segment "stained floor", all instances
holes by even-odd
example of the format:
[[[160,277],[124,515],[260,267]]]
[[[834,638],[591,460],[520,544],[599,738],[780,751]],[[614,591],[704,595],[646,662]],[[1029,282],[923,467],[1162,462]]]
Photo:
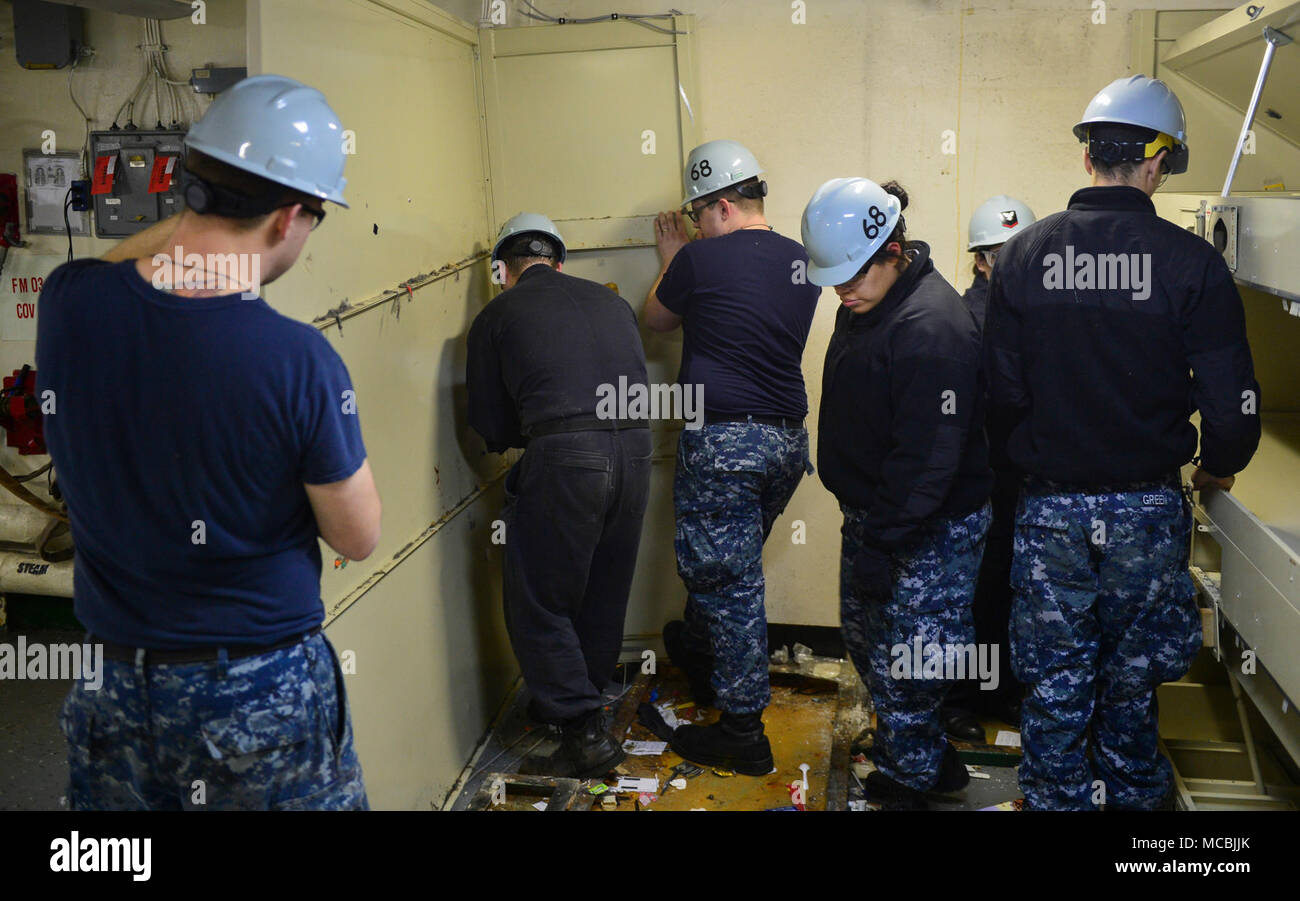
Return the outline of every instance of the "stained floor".
[[[682,673],[669,665],[652,677],[624,674],[605,694],[617,717],[615,731],[629,747],[653,752],[630,755],[609,778],[584,780],[567,806],[601,812],[664,811],[785,811],[801,802],[805,810],[872,810],[862,797],[861,780],[871,768],[858,742],[869,739],[873,717],[850,663],[826,658],[811,658],[798,665],[772,668],[772,702],[764,714],[765,729],[773,749],[776,770],[762,777],[736,775],[708,767],[686,777],[676,768],[685,762],[675,753],[648,743],[663,741],[635,717],[636,706],[647,701],[672,722],[707,724],[716,720],[718,711],[698,708],[691,702]],[[467,809],[478,795],[480,803],[503,782],[496,774],[545,772],[546,759],[558,749],[559,731],[530,721],[526,714],[528,691],[521,686],[464,776],[449,809]],[[1005,723],[986,721],[986,744],[956,743],[973,779],[960,800],[930,802],[933,810],[1008,810],[1021,795],[1017,782],[1018,749],[993,743],[1019,733]],[[492,808],[499,810],[541,810],[560,802],[549,787],[514,783],[506,775],[504,795]],[[653,792],[607,790],[620,776],[654,779]],[[683,787],[668,787],[673,777],[687,778]]]

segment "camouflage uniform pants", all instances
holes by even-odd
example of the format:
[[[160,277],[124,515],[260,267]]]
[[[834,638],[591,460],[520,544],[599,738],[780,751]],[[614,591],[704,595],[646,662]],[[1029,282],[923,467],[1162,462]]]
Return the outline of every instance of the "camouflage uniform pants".
[[[70,776],[68,799],[70,809],[163,810],[368,809],[361,769],[354,750],[350,717],[336,656],[322,633],[293,646],[246,658],[182,665],[153,665],[104,660],[102,687],[89,691],[84,682],[74,685],[63,705],[59,720],[67,739]]]
[[[807,431],[752,423],[723,423],[681,432],[674,483],[677,566],[688,592],[684,638],[687,649],[714,657],[712,682],[719,709],[734,713],[761,712],[770,701],[762,547],[775,521],[785,508],[804,473],[811,472]]]
[[[1113,808],[1151,809],[1160,805],[1172,783],[1171,766],[1158,752],[1155,687],[1184,675],[1201,646],[1202,634],[1193,585],[1187,567],[1192,516],[1176,483],[1127,486],[1087,493],[1064,493],[1057,487],[1030,479],[1018,508],[1012,579],[1015,595],[1011,625],[1012,661],[1017,674],[1031,689],[1023,707],[1020,783],[1030,807],[1046,809],[1095,809],[1097,801]]]
[[[938,712],[957,671],[957,655],[974,646],[975,636],[971,607],[987,533],[993,516],[988,504],[966,517],[941,520],[927,527],[918,541],[890,554],[893,589],[891,600],[883,604],[866,598],[855,577],[855,562],[866,546],[865,510],[842,506],[841,621],[845,645],[872,698],[877,720],[872,757],[877,768],[888,778],[922,792],[936,784],[946,743]],[[931,656],[930,645],[940,646],[944,665],[928,671],[922,665]],[[923,660],[913,660],[919,644]]]

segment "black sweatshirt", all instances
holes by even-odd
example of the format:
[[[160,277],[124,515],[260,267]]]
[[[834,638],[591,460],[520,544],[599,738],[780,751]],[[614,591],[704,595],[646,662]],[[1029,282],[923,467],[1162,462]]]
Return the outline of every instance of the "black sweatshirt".
[[[490,302],[477,316],[468,334],[467,388],[469,424],[484,437],[489,451],[500,452],[512,447],[524,447],[531,428],[549,420],[596,416],[602,385],[617,387],[623,376],[629,386],[647,384],[645,357],[636,316],[626,301],[602,285],[560,273],[547,265],[537,263],[524,271],[515,285]]]
[[[842,504],[866,510],[871,542],[883,550],[903,547],[918,536],[918,529],[933,520],[970,514],[988,501],[992,480],[984,431],[985,388],[980,363],[980,336],[975,321],[959,295],[934,268],[925,242],[908,242],[907,249],[913,260],[878,306],[858,315],[841,306],[826,357],[819,415],[818,468],[823,482]]]
[[[1024,471],[1053,481],[1080,486],[1163,479],[1193,458],[1197,448],[1197,430],[1187,419],[1200,409],[1202,467],[1213,476],[1226,477],[1242,470],[1260,441],[1259,392],[1246,335],[1243,304],[1224,261],[1208,242],[1158,216],[1150,199],[1136,187],[1087,187],[1074,193],[1066,210],[1041,219],[1015,235],[1002,249],[991,282],[984,346],[990,386],[990,429],[995,445],[1004,441],[1011,460]]]
[[[987,277],[977,269],[973,282],[963,295],[963,299],[974,316],[978,326],[983,330],[986,316],[989,283]]]

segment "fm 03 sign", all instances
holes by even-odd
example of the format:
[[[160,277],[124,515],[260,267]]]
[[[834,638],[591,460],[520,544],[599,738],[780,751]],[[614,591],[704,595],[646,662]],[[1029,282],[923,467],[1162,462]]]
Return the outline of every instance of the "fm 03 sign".
[[[58,254],[29,254],[16,249],[11,249],[0,273],[0,341],[35,341],[37,336],[37,321],[36,317],[37,301],[45,280],[56,267],[66,261],[66,256]]]

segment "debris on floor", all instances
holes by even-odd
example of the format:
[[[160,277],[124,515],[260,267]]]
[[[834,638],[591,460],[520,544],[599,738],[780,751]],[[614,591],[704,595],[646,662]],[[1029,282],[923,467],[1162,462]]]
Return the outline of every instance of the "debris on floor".
[[[694,705],[683,673],[670,665],[662,665],[656,674],[638,674],[624,689],[613,690],[614,736],[628,753],[623,762],[603,777],[579,781],[523,774],[546,771],[547,757],[558,749],[559,731],[540,726],[526,717],[527,690],[520,689],[480,754],[489,763],[473,768],[456,804],[459,808],[617,811],[672,810],[820,811],[828,809],[870,811],[880,808],[864,797],[863,783],[875,768],[869,758],[875,738],[874,714],[864,688],[849,661],[817,657],[804,644],[772,654],[770,704],[763,717],[776,766],[770,774],[758,777],[739,775],[719,767],[701,767],[684,760],[671,749],[672,730],[683,724],[708,725],[718,720],[718,711]],[[993,744],[953,743],[972,778],[963,799],[935,801],[933,809],[1008,810],[1019,797],[1016,767],[1020,761],[1019,734],[1002,723],[985,723],[986,733],[997,736]]]

